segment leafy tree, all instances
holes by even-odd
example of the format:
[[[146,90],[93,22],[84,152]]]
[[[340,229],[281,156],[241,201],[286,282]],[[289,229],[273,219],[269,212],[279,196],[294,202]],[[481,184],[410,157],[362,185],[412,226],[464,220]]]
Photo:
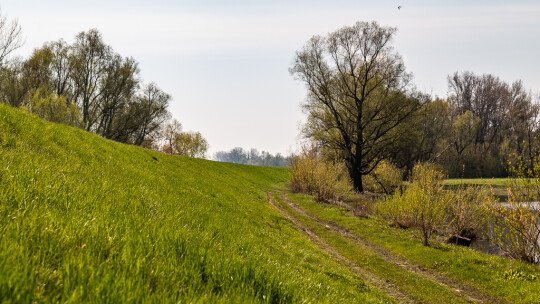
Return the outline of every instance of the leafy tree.
[[[174,147],[177,154],[186,156],[191,157],[201,158],[205,158],[209,146],[207,142],[199,132],[181,132],[174,135]]]
[[[15,106],[23,106],[42,117],[60,122],[63,120],[53,115],[45,115],[44,109],[53,105],[60,107],[59,100],[65,102],[65,109],[72,111],[76,107],[81,119],[68,119],[64,123],[78,126],[107,138],[122,142],[150,147],[156,143],[161,128],[170,115],[167,109],[172,96],[162,91],[154,82],[143,86],[139,77],[138,63],[132,58],[125,58],[114,52],[112,48],[104,43],[101,33],[95,29],[77,34],[74,44],[70,45],[62,40],[46,43],[40,48],[35,50],[26,61],[12,61],[9,66],[0,66],[0,93],[3,101]],[[65,116],[62,111],[61,117]]]
[[[398,167],[403,168],[405,173],[409,174],[416,163],[421,162],[433,161],[440,162],[444,157],[451,144],[448,139],[451,135],[451,105],[445,100],[437,98],[433,100],[428,100],[424,105],[414,116],[400,124],[397,128],[400,135],[394,143],[391,159]]]
[[[28,88],[23,84],[22,77],[23,63],[19,61],[14,61],[8,66],[2,66],[0,69],[0,76],[1,74],[0,83],[0,94],[2,102],[4,102],[14,107],[19,107],[24,104],[28,95]]]
[[[106,75],[103,81],[103,89],[101,99],[98,105],[98,110],[99,122],[95,132],[107,138],[113,138],[119,132],[114,128],[118,126],[116,123],[119,117],[129,106],[129,104],[136,94],[139,85],[139,81],[136,77],[138,73],[138,69],[137,64],[133,58],[122,58],[116,54],[107,67]],[[134,143],[140,145],[144,139],[139,139]]]
[[[480,126],[481,122],[480,118],[474,116],[471,111],[467,111],[462,114],[457,116],[452,126],[452,143],[456,153],[457,153],[460,165],[462,163],[462,159],[463,153],[467,148],[475,143],[477,131]]]
[[[51,93],[47,88],[41,87],[35,91],[29,103],[25,108],[30,112],[33,113],[42,118],[54,122],[61,123],[72,126],[79,127],[81,123],[78,109],[75,104],[68,104],[64,97]]]
[[[376,22],[358,22],[354,25],[342,28],[325,36],[313,36],[296,56],[290,72],[306,84],[308,92],[307,100],[302,106],[309,116],[303,132],[309,138],[320,144],[324,148],[335,153],[344,160],[355,190],[363,192],[362,177],[372,171],[379,162],[391,155],[390,145],[401,135],[395,129],[421,107],[421,101],[408,90],[411,77],[406,71],[401,57],[390,45],[396,28],[378,26]]]
[[[459,137],[467,136],[467,148],[472,139],[472,147],[465,150],[464,143],[455,140],[457,156],[459,163],[468,165],[466,176],[499,176],[507,174],[504,164],[511,153],[527,158],[532,165],[537,150],[535,136],[538,129],[538,120],[539,106],[533,102],[531,94],[525,90],[521,81],[515,81],[511,85],[490,74],[476,75],[470,72],[454,73],[448,78],[450,95],[449,100],[453,108],[454,128],[465,128]],[[463,115],[469,115],[478,121],[473,130],[470,123],[465,123]],[[466,154],[468,159],[462,158]]]

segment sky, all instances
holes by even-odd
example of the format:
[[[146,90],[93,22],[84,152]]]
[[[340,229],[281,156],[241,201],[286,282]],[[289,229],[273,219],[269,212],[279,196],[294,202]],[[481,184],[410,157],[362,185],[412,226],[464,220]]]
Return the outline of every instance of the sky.
[[[22,25],[25,45],[15,52],[24,58],[45,42],[63,39],[71,43],[77,33],[93,28],[101,30],[105,42],[121,55],[138,60],[144,82],[154,82],[173,97],[169,112],[182,123],[184,130],[200,131],[210,144],[209,156],[235,147],[254,148],[274,153],[287,154],[296,150],[301,140],[300,127],[306,116],[299,107],[307,94],[303,84],[290,75],[289,70],[296,52],[314,35],[323,35],[359,21],[376,21],[381,25],[398,28],[392,45],[402,56],[408,71],[414,74],[414,83],[419,90],[440,97],[447,96],[447,76],[455,72],[470,71],[478,74],[491,73],[508,82],[520,79],[533,94],[540,94],[540,1],[457,0],[440,1],[414,0],[388,1],[339,0],[329,1],[315,0],[285,1],[242,0],[230,1],[206,0],[144,0],[120,1],[0,0],[2,14]]]

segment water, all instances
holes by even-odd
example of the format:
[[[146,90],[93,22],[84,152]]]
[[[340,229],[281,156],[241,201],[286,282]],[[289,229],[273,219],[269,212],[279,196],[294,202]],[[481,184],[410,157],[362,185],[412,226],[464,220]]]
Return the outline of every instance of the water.
[[[471,242],[470,247],[477,250],[487,253],[502,256],[506,255],[495,243],[493,240],[495,234],[494,231],[494,223],[490,222],[485,225],[485,226],[480,233],[481,235],[476,239]],[[540,202],[531,202],[529,203],[522,203],[522,206],[526,207],[527,206],[533,210],[533,212],[540,213]],[[515,204],[513,205],[506,202],[501,202],[501,204],[509,208],[516,208]],[[536,225],[537,229],[540,229],[540,216],[536,216]],[[540,256],[535,257],[535,262],[540,262]],[[540,235],[537,239],[537,244],[540,245]]]

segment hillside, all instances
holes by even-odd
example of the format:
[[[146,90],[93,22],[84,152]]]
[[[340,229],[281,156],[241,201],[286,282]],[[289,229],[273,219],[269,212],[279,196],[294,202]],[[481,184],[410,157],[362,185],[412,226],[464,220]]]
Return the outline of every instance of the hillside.
[[[270,303],[291,302],[385,302],[389,299],[323,252],[287,219],[268,203],[267,192],[283,185],[288,179],[288,169],[237,165],[163,154],[132,146],[117,143],[77,129],[44,121],[22,111],[0,104],[0,302],[197,302],[266,302]]]

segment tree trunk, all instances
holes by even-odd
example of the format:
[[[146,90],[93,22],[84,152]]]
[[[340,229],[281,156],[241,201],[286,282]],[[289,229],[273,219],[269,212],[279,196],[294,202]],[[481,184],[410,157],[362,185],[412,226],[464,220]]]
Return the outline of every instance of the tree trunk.
[[[354,190],[357,192],[361,193],[364,191],[362,182],[363,178],[362,174],[361,174],[359,166],[354,162],[347,162],[347,166],[349,173],[349,175],[353,183]]]

